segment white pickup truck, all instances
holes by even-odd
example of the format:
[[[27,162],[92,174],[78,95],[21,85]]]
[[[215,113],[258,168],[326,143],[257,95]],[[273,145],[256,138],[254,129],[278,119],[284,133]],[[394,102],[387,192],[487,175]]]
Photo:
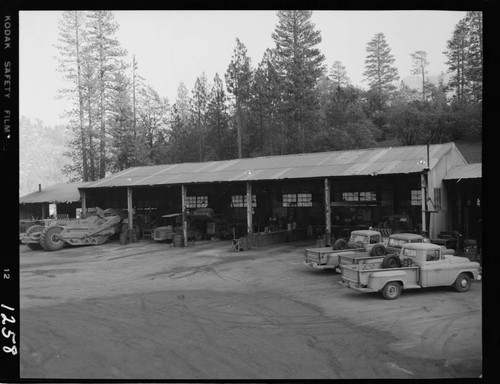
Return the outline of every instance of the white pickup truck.
[[[343,265],[340,285],[364,292],[381,292],[385,299],[395,299],[399,297],[403,289],[453,285],[457,291],[462,292],[469,290],[472,279],[477,280],[480,266],[478,262],[471,262],[468,258],[444,254],[440,246],[428,243],[407,243],[402,246],[400,254],[389,254],[383,260],[371,263],[350,265]]]
[[[387,239],[382,237],[381,232],[370,230],[358,230],[352,231],[348,242],[345,249],[337,249],[330,247],[309,248],[305,249],[305,257],[304,264],[317,269],[336,269],[340,264],[339,255],[351,258],[363,258],[373,256],[383,256],[386,252],[386,247]]]

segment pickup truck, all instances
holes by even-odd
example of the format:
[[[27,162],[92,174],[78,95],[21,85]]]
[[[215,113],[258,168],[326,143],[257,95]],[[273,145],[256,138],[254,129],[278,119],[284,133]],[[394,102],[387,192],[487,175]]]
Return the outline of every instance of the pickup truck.
[[[467,258],[444,254],[442,249],[439,245],[428,243],[407,243],[402,246],[400,254],[387,254],[383,260],[372,263],[349,265],[343,265],[340,285],[364,292],[381,292],[384,299],[395,299],[399,297],[403,289],[453,285],[457,291],[464,292],[470,289],[471,281],[478,279],[480,265],[476,262],[472,262]]]
[[[305,249],[305,257],[304,264],[319,269],[335,269],[340,265],[339,255],[352,258],[363,258],[373,256],[380,256],[385,255],[386,251],[385,247],[386,239],[382,237],[381,232],[370,230],[357,230],[352,231],[348,242],[338,243],[340,239],[334,243],[338,246],[330,247],[309,248]]]

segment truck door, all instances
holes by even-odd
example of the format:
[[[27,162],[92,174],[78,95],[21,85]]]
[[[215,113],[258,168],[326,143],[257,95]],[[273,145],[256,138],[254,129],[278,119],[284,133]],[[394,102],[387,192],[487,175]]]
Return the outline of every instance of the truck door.
[[[440,286],[444,285],[451,284],[450,280],[451,272],[449,267],[449,263],[445,258],[441,258],[441,254],[440,250],[434,249],[426,250],[426,260],[421,267],[421,278],[422,286],[426,287],[435,286]]]

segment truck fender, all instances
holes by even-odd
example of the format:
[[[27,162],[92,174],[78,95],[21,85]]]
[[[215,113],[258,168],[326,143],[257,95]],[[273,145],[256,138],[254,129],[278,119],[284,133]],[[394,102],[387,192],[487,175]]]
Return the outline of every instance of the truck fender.
[[[469,275],[470,278],[473,279],[477,279],[477,273],[475,273],[469,269],[463,269],[465,270],[460,270],[457,272],[455,274],[452,280],[455,282],[459,275],[463,273]]]
[[[376,272],[371,273],[369,278],[368,285],[371,288],[375,291],[381,291],[385,285],[389,282],[397,282],[401,284],[402,288],[404,288],[407,274],[405,270],[389,270]]]

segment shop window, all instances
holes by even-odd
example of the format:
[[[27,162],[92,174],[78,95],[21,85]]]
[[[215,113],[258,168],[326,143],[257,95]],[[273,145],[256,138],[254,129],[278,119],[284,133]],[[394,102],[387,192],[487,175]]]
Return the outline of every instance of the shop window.
[[[433,190],[434,194],[433,205],[434,205],[434,209],[439,211],[440,209],[441,211],[441,202],[442,204],[441,195],[441,188],[434,188]]]
[[[283,207],[312,207],[312,194],[310,193],[301,193],[297,194],[283,194]]]
[[[189,208],[206,208],[208,205],[208,196],[186,196],[186,207]]]
[[[311,207],[312,205],[312,194],[310,193],[301,193],[297,194],[297,206],[302,207]]]
[[[411,205],[414,206],[421,206],[422,202],[422,193],[420,189],[418,190],[411,190]]]
[[[370,191],[365,191],[363,192],[343,192],[342,195],[342,200],[345,201],[377,201],[377,199],[376,192]]]
[[[359,196],[358,193],[359,192],[343,192],[342,195],[342,200],[345,201],[358,201]]]
[[[233,195],[232,198],[232,206],[235,207],[247,207],[247,195]],[[257,206],[256,199],[256,195],[252,195],[252,207],[256,207]]]
[[[359,192],[359,201],[377,201],[376,192]]]

